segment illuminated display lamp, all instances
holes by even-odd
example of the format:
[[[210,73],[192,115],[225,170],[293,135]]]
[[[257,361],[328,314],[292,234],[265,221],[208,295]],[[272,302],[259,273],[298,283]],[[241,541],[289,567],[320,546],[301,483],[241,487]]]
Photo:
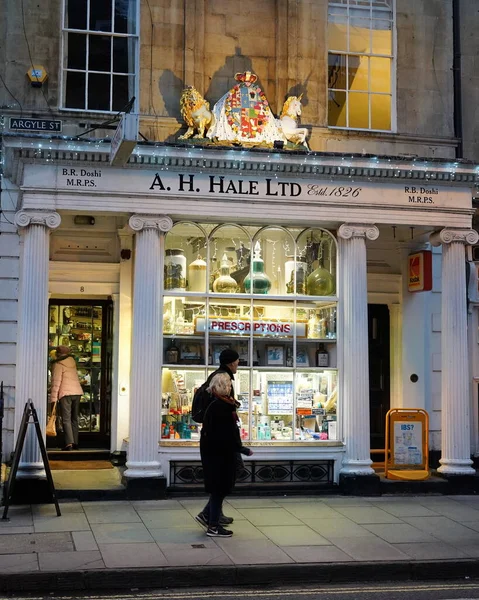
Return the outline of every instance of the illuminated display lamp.
[[[46,69],[41,65],[33,65],[27,72],[27,76],[29,79],[32,87],[38,88],[42,87],[43,83],[47,80],[48,76]]]

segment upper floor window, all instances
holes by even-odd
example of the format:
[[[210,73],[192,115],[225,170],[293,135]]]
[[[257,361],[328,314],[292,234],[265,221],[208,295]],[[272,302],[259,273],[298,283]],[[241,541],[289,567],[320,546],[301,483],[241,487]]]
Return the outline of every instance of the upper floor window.
[[[138,43],[138,25],[137,20],[138,0],[64,0],[62,52],[63,108],[96,111],[120,111],[135,94],[136,82]]]
[[[328,21],[328,125],[343,128],[380,130],[390,131],[394,128],[393,118],[394,44],[394,0],[329,0]]]

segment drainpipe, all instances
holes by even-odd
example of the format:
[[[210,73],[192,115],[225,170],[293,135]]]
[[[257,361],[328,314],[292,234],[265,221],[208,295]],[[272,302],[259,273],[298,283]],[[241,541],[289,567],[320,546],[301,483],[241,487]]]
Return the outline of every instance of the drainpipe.
[[[456,158],[463,158],[463,126],[462,103],[462,80],[461,57],[461,35],[460,12],[460,0],[452,0],[453,22],[453,79],[454,101],[454,135],[459,141],[456,147]]]

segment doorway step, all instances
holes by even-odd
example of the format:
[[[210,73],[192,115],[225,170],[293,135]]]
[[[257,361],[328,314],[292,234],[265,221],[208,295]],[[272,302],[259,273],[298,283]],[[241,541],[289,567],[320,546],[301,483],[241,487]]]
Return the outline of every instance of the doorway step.
[[[73,451],[62,451],[61,448],[49,448],[47,451],[49,461],[66,461],[70,462],[77,461],[110,461],[110,451],[106,449],[100,449],[90,448]]]
[[[121,484],[122,475],[124,468],[113,467],[110,462],[110,468],[79,469],[75,469],[74,462],[64,461],[67,468],[63,469],[51,469],[57,495],[60,501],[63,499],[76,499],[82,501],[90,501],[123,500],[127,499],[126,494],[126,488]],[[79,466],[82,463],[77,461]]]

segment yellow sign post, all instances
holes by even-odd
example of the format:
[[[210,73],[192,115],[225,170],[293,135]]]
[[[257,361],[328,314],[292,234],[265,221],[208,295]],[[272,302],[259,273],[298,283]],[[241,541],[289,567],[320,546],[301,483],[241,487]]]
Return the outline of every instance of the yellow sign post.
[[[385,478],[396,480],[426,480],[429,476],[428,449],[429,416],[424,409],[390,409],[386,416]]]

